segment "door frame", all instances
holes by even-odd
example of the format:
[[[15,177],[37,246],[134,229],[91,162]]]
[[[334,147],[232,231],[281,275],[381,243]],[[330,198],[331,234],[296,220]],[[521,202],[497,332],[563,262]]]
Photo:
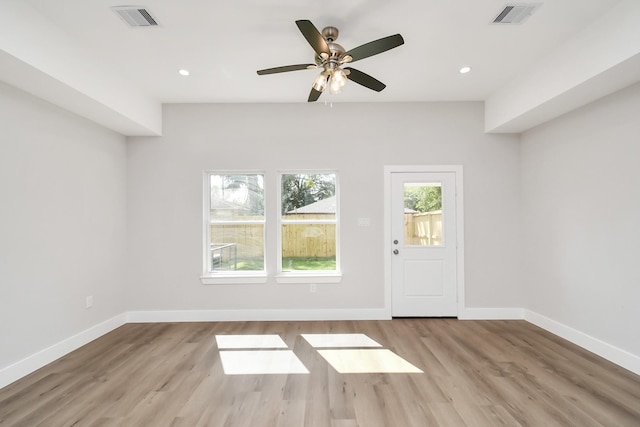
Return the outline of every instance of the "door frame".
[[[392,173],[423,173],[446,172],[455,174],[456,230],[456,271],[457,315],[458,319],[463,315],[465,306],[464,253],[464,217],[463,194],[463,165],[384,165],[384,273],[385,301],[384,308],[388,318],[392,318],[392,260],[391,256],[392,250],[391,221],[391,183]]]

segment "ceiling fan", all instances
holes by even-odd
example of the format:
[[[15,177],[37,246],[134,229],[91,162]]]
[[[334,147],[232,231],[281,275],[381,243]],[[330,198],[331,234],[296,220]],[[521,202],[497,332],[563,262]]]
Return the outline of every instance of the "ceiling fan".
[[[370,42],[347,51],[334,41],[338,38],[339,32],[337,28],[329,26],[324,28],[321,33],[309,20],[297,20],[296,24],[304,37],[315,51],[315,64],[298,64],[265,69],[256,71],[258,75],[263,75],[309,69],[322,69],[321,73],[316,77],[307,101],[315,103],[328,85],[331,94],[340,93],[347,79],[378,92],[382,91],[386,85],[362,71],[349,67],[342,66],[386,51],[404,44],[404,40],[399,33]]]

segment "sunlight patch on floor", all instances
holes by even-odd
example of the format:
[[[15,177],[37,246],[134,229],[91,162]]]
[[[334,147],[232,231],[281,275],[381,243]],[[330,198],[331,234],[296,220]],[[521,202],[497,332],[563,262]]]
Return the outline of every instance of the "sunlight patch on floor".
[[[302,334],[303,338],[314,348],[338,348],[347,347],[351,348],[356,347],[383,347],[381,345],[366,335],[358,333],[354,333],[350,334]]]
[[[344,374],[363,373],[422,373],[424,372],[390,350],[381,348],[383,346],[363,333],[345,333],[343,334],[300,334],[337,372]],[[221,349],[220,356],[224,373],[229,375],[292,374],[309,374],[308,370],[296,355],[287,346],[280,336],[275,334],[266,334],[262,335],[216,335],[217,346]]]
[[[344,374],[359,373],[422,373],[424,372],[391,351],[387,349],[326,349],[324,350],[318,350],[322,357],[337,371]]]
[[[216,335],[216,341],[219,349],[252,349],[275,348],[288,348],[286,344],[279,335],[273,334],[266,334],[262,335]]]
[[[291,350],[254,350],[250,351],[220,351],[220,355],[224,372],[225,374],[230,375],[289,374],[309,374],[308,370]]]

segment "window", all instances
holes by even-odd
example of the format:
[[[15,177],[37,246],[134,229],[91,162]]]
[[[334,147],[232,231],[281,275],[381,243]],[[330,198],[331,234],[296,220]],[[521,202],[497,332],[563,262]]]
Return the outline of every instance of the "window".
[[[339,248],[339,226],[337,173],[324,171],[280,173],[278,185],[265,189],[265,174],[253,172],[226,172],[212,171],[204,174],[204,239],[203,274],[201,278],[203,284],[262,283],[267,281],[268,265],[277,266],[276,279],[278,283],[336,283],[340,281]],[[265,203],[266,192],[271,192],[274,197],[269,199],[280,201],[271,205]],[[272,214],[266,209],[273,209]]]
[[[330,172],[319,172],[317,173],[284,173],[280,175],[280,221],[279,270],[282,275],[305,275],[326,276],[339,271],[337,174]]]
[[[205,248],[204,270],[206,276],[214,277],[218,275],[233,276],[265,275],[265,223],[264,200],[264,175],[259,173],[206,173],[205,178]]]

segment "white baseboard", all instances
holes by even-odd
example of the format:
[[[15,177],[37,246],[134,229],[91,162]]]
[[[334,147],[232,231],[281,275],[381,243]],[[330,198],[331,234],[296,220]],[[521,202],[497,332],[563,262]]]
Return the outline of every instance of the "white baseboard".
[[[524,319],[524,308],[465,308],[458,314],[458,319],[463,320],[519,320]]]
[[[640,357],[568,326],[540,314],[525,309],[524,315],[524,319],[533,324],[573,343],[614,363],[636,374],[640,375]]]
[[[126,322],[126,314],[121,314],[98,324],[36,353],[7,367],[0,369],[0,389],[27,375],[86,344],[125,324]]]
[[[329,309],[295,310],[288,309],[278,310],[189,310],[167,311],[136,311],[127,313],[127,321],[131,323],[182,322],[215,321],[300,321],[343,320],[386,320],[391,318],[389,310],[384,308],[378,309]],[[458,318],[462,320],[517,320],[524,319],[524,309],[520,308],[465,308]]]
[[[195,310],[169,311],[136,311],[127,313],[127,322],[132,323],[159,322],[189,322],[212,321],[310,321],[333,320],[378,320],[391,319],[387,309],[327,309],[293,310],[289,309],[277,310]]]

